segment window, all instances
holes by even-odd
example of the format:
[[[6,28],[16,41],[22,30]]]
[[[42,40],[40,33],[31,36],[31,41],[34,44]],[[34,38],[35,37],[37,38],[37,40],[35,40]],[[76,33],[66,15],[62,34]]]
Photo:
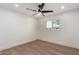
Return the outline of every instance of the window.
[[[47,20],[46,27],[48,29],[59,29],[60,27],[60,21],[58,20],[49,20],[48,22]]]
[[[52,28],[52,21],[47,21],[46,27],[48,28]]]

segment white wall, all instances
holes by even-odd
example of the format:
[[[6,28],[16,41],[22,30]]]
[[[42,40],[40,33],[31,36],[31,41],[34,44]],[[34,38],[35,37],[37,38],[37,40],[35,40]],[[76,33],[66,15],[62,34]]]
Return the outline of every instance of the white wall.
[[[39,39],[40,39],[54,43],[61,44],[67,46],[74,47],[75,48],[79,48],[79,10],[72,10],[74,11],[66,12],[61,14],[55,15],[41,19],[40,22],[40,31],[39,34],[40,32]],[[45,22],[48,20],[53,20],[54,19],[59,19],[61,23],[61,26],[59,31],[50,31],[46,30],[45,26]]]
[[[36,19],[35,19],[31,17],[29,17],[25,15],[12,11],[5,9],[0,8],[0,50],[1,50],[13,47],[14,46],[28,42],[36,39],[36,28],[37,26],[36,27],[37,23]]]
[[[0,50],[2,50],[13,47],[17,45],[26,43],[34,40],[38,38],[39,39],[47,41],[54,43],[60,44],[72,47],[79,48],[79,36],[78,38],[79,34],[79,25],[78,27],[79,23],[79,10],[75,10],[70,12],[66,12],[61,14],[55,15],[41,19],[36,19],[22,14],[12,11],[5,9],[0,8]],[[48,31],[45,27],[45,22],[48,20],[52,20],[55,19],[60,19],[61,25],[60,31]]]

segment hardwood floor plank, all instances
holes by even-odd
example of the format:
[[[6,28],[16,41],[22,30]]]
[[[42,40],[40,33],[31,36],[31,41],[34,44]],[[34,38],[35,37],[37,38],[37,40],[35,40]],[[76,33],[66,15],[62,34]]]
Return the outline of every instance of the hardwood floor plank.
[[[45,41],[39,40],[35,40],[35,41],[21,45],[8,49],[0,52],[0,55],[79,55],[79,49],[77,49],[73,48],[60,45],[52,43],[47,42]]]

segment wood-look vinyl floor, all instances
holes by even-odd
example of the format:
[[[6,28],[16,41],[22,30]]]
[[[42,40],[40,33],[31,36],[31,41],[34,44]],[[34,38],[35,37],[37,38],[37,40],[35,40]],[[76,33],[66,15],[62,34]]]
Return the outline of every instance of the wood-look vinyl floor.
[[[77,49],[69,47],[59,45],[51,43],[44,41],[39,40],[35,40],[35,41],[28,43],[15,47],[5,50],[0,52],[0,55],[79,55],[79,49]]]

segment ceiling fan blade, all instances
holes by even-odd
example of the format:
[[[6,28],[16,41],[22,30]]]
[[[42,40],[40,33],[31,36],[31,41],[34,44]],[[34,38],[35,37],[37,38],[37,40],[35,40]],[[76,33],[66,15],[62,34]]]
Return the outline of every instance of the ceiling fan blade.
[[[26,10],[30,10],[36,12],[37,12],[37,10],[29,9],[31,8],[26,8]]]
[[[38,5],[39,9],[41,9],[42,10],[45,4],[43,3],[40,5]]]
[[[45,4],[43,2],[41,6],[42,6],[42,10]]]
[[[46,11],[45,9],[45,11],[41,11],[42,13],[46,13],[53,12],[53,10]]]
[[[42,12],[41,14],[44,16],[45,16]]]
[[[34,15],[33,13],[33,16],[37,14],[39,13],[35,13]]]

